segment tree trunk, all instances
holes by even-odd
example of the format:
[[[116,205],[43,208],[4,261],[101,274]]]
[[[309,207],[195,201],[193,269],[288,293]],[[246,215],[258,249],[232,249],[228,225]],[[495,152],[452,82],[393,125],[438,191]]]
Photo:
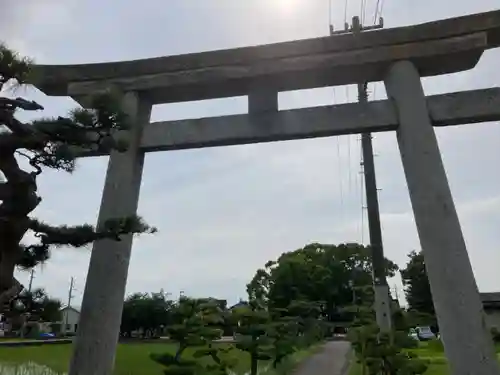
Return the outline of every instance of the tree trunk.
[[[20,256],[22,255],[19,243],[26,232],[29,224],[29,220],[26,216],[20,219],[6,220],[0,217],[0,304],[0,313],[5,310],[5,305],[13,299],[22,291],[23,287],[14,277],[15,268],[18,263]]]
[[[254,353],[252,353],[251,356],[251,364],[250,375],[257,375],[258,369],[258,362],[257,355]]]
[[[0,251],[0,313],[6,310],[8,303],[18,295],[21,291],[23,287],[14,277],[14,272],[17,261],[17,254],[10,251],[4,251],[9,249],[2,248]],[[1,235],[0,240],[1,242]]]
[[[7,248],[2,248],[0,251],[0,293],[5,291],[12,287],[14,283],[13,277],[16,264],[16,254],[11,251]]]

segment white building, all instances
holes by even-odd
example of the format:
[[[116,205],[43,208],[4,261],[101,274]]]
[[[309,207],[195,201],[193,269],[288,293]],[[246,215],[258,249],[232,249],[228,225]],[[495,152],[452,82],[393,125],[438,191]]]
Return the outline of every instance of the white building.
[[[73,307],[66,307],[61,310],[61,316],[62,318],[61,325],[62,323],[61,330],[64,333],[75,334],[77,330],[79,321],[80,314],[79,310],[78,310]]]

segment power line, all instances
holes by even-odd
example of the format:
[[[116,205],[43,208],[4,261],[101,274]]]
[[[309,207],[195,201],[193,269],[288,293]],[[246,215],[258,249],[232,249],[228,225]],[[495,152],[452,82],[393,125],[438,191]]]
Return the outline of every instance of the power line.
[[[373,24],[375,24],[377,20],[379,12],[380,6],[380,0],[376,0],[376,4],[374,13]]]
[[[361,136],[359,136],[358,141],[359,139],[360,149],[360,163],[359,161],[360,169],[359,173],[360,191],[361,213],[361,226],[360,230],[361,234],[361,243],[364,244],[364,218],[365,212],[364,214],[365,209],[364,200],[365,196],[364,191],[364,180],[363,159],[363,153],[361,145]]]
[[[344,26],[347,22],[347,14],[348,4],[348,0],[345,0],[344,7]]]
[[[74,277],[71,277],[70,282],[70,284],[68,294],[67,308],[70,308],[71,306],[71,302],[74,296],[73,297],[74,285]],[[66,311],[65,316],[65,320],[63,330],[64,333],[66,333],[66,331],[68,324],[69,313],[70,312]]]
[[[382,17],[383,15],[384,0],[376,0],[376,4],[374,12],[373,23],[374,26],[376,24],[378,20],[383,21]],[[372,83],[373,91],[373,96],[372,94],[373,99],[376,99],[376,91],[377,87],[376,83]]]
[[[349,165],[348,172],[348,188],[350,192],[352,185],[351,160],[351,140],[352,136],[349,134],[348,136],[347,134],[348,144],[348,167]],[[349,86],[346,86],[346,103],[350,102],[349,101]]]
[[[360,12],[361,24],[363,24],[365,20],[366,6],[366,0],[361,0],[360,5]]]
[[[380,17],[382,16],[383,12],[384,5],[385,1],[384,0],[380,0],[380,8],[379,13]]]
[[[337,154],[338,164],[338,175],[340,202],[340,216],[341,220],[343,219],[344,203],[342,177],[342,168],[340,146],[340,139],[337,135],[335,138]],[[336,92],[335,87],[333,87],[333,104],[337,104]],[[334,33],[334,29],[333,25],[330,20],[329,30],[331,35],[335,34]],[[330,9],[332,0],[329,1]],[[347,0],[346,1],[347,6]]]
[[[329,0],[328,3],[328,23],[329,27],[331,27],[333,22],[332,21],[332,1],[334,0]]]
[[[343,200],[343,196],[342,175],[342,165],[341,161],[340,142],[340,138],[337,136],[336,138],[335,136],[337,148],[338,169],[338,171],[339,179],[338,177],[339,184],[340,204],[340,213],[341,221],[343,218],[343,208],[344,204]]]

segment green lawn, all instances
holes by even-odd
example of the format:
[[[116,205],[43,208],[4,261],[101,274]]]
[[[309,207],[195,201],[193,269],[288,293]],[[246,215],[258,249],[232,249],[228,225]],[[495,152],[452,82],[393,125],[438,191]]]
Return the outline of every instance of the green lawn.
[[[435,345],[423,342],[425,343],[420,343],[420,347],[416,349],[409,350],[416,354],[421,358],[429,361],[429,367],[425,374],[426,375],[449,375],[449,370],[446,357],[443,350],[435,346]],[[356,363],[353,358],[349,374],[350,375],[360,375],[362,374],[360,365]],[[497,355],[500,361],[500,346],[497,346]]]
[[[149,358],[150,353],[174,352],[175,348],[174,344],[168,343],[154,343],[152,344],[120,344],[117,350],[115,366],[115,375],[161,375],[163,367]],[[62,374],[67,371],[72,348],[72,345],[62,345],[27,346],[23,347],[0,347],[0,363],[19,364],[25,363],[31,361],[41,365],[44,365]],[[244,374],[249,368],[249,357],[247,353],[235,349],[232,355],[236,356],[238,365],[234,370],[238,374]],[[297,352],[287,366],[293,366],[317,350],[318,346],[308,350]],[[208,362],[212,360],[207,358]]]
[[[175,348],[174,344],[168,343],[139,344],[119,344],[116,355],[115,375],[133,375],[137,374],[146,375],[161,375],[163,367],[149,358],[150,353],[174,352]],[[72,348],[72,345],[62,345],[55,345],[31,346],[20,347],[0,348],[0,362],[20,364],[30,361],[47,366],[58,372],[62,373],[67,371]],[[248,368],[249,364],[246,353],[236,350],[234,352],[238,357],[238,366],[235,372],[242,374]]]

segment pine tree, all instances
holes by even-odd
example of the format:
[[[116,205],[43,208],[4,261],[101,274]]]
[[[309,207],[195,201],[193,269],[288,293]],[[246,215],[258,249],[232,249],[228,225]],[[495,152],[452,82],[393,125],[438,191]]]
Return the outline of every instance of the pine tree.
[[[223,312],[215,299],[208,298],[196,299],[185,297],[181,297],[178,303],[173,310],[173,319],[175,323],[168,327],[167,331],[170,339],[177,343],[175,353],[150,354],[151,359],[166,367],[163,371],[165,375],[194,375],[198,373],[214,375],[226,375],[235,364],[227,355],[231,348],[214,345],[213,342],[221,338],[222,332],[221,326],[223,322]],[[192,357],[184,354],[190,348],[195,349]],[[204,360],[205,357],[210,357],[211,361]]]
[[[409,259],[405,268],[400,270],[403,283],[405,290],[405,295],[410,309],[422,313],[427,314],[432,317],[435,313],[431,290],[429,281],[425,266],[425,259],[422,251],[418,252],[413,251],[407,255]]]
[[[4,177],[0,184],[0,288],[0,313],[24,288],[14,277],[16,267],[28,269],[49,259],[52,248],[67,246],[78,248],[104,238],[120,241],[120,235],[155,231],[138,217],[117,218],[107,221],[99,230],[88,224],[75,226],[52,226],[31,216],[32,211],[41,203],[42,199],[37,193],[37,179],[47,168],[69,172],[73,172],[75,168],[76,152],[81,149],[126,151],[126,142],[116,140],[112,133],[127,129],[127,117],[121,109],[118,97],[109,92],[98,94],[90,100],[92,110],[75,109],[67,117],[43,118],[27,123],[20,122],[15,115],[19,110],[32,111],[44,110],[40,104],[21,98],[10,98],[2,94],[7,86],[29,84],[32,63],[29,59],[23,58],[0,43],[0,170]],[[32,232],[37,239],[38,243],[26,244],[20,243],[27,232]],[[25,158],[29,165],[30,170],[25,170],[19,165],[20,158]]]
[[[248,305],[236,308],[233,312],[233,320],[236,324],[236,348],[246,352],[250,355],[250,375],[256,375],[258,371],[258,365],[259,361],[264,361],[272,359],[271,351],[272,349],[272,339],[268,336],[269,326],[272,320],[268,311],[255,300],[251,300]]]

